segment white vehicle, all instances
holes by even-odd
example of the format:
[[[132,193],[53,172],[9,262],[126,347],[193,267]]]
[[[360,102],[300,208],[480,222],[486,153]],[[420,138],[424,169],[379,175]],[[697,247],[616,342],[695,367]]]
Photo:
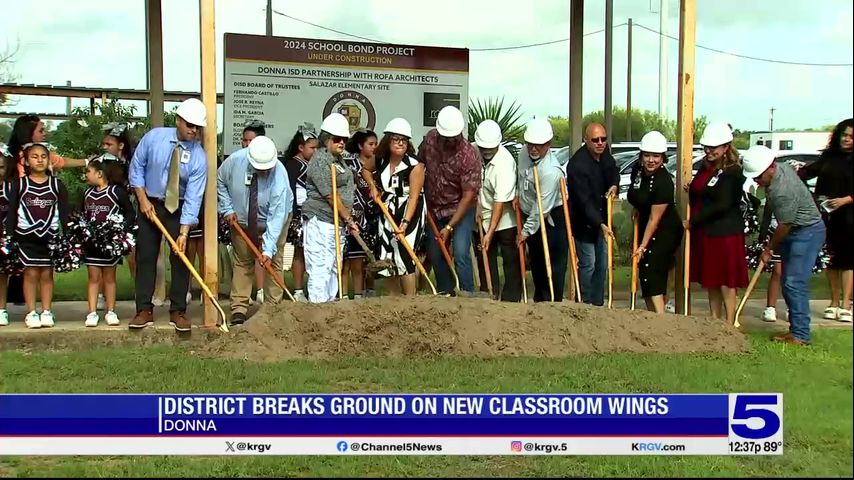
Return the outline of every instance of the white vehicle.
[[[775,132],[764,132],[754,133],[750,135],[750,145],[763,145],[767,147],[777,154],[791,154],[794,152],[811,152],[820,151],[826,148],[832,132],[794,131],[779,131]]]

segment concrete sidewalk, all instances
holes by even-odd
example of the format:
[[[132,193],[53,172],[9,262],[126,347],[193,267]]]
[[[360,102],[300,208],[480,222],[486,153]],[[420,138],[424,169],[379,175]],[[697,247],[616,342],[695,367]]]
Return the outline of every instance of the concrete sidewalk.
[[[83,324],[88,311],[87,303],[82,301],[56,302],[52,310],[56,319],[56,327],[43,330],[88,330]],[[775,329],[779,330],[787,328],[785,318],[786,312],[785,305],[782,301],[777,305],[778,322],[765,322],[760,319],[765,306],[764,300],[749,300],[741,317],[741,323],[749,330]],[[116,311],[122,324],[116,327],[108,327],[103,319],[103,311],[99,312],[101,319],[99,326],[89,330],[127,330],[127,325],[135,313],[135,306],[133,301],[117,301]],[[813,328],[851,328],[853,324],[823,319],[823,309],[830,303],[826,300],[815,300],[811,302]],[[0,336],[5,332],[22,332],[27,330],[24,324],[24,317],[27,312],[26,307],[17,305],[9,305],[10,326],[0,327]],[[153,328],[173,330],[169,323],[168,304],[154,309],[155,324]],[[195,327],[201,326],[203,309],[196,297],[188,307],[188,316]],[[703,315],[708,313],[708,303],[703,297],[692,301],[692,312],[696,315]],[[614,304],[615,309],[629,309],[629,300],[615,299]],[[226,314],[230,314],[230,301],[224,299],[219,301]],[[639,299],[637,305],[640,310],[644,308],[643,300]],[[258,304],[249,309],[250,315],[257,311]],[[36,333],[43,329],[36,329],[31,332]]]

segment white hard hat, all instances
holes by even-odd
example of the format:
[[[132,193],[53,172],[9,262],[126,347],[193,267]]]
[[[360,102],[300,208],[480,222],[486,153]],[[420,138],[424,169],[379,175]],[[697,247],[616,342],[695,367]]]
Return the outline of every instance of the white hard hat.
[[[444,137],[454,137],[462,133],[465,123],[462,113],[458,108],[449,105],[442,108],[437,116],[436,127],[439,134]]]
[[[348,120],[341,113],[334,112],[327,116],[321,123],[321,130],[335,136],[350,138],[350,128]]]
[[[767,147],[763,145],[752,145],[744,155],[743,162],[743,173],[746,178],[751,179],[758,177],[768,169],[775,162],[775,154]]]
[[[277,161],[277,150],[273,140],[265,136],[255,136],[250,142],[248,148],[248,155],[250,164],[257,170],[268,170],[274,167]]]
[[[198,98],[190,98],[183,101],[177,108],[176,114],[189,123],[201,127],[206,127],[206,117],[207,119],[206,109],[203,103]]]
[[[524,138],[525,142],[537,145],[541,145],[547,143],[553,139],[553,131],[551,123],[546,118],[536,118],[528,124],[524,134]]]
[[[650,131],[641,138],[640,149],[642,152],[653,153],[665,153],[667,150],[667,141],[664,135],[658,131]]]
[[[397,117],[389,121],[384,129],[384,133],[391,133],[400,135],[404,136],[408,138],[412,138],[412,129],[410,124],[407,120],[403,118]]]
[[[733,133],[728,123],[718,121],[716,122],[712,122],[707,125],[700,140],[700,145],[711,147],[716,147],[733,142]]]
[[[487,119],[480,123],[475,132],[475,142],[477,146],[486,149],[490,149],[498,147],[502,139],[502,133],[499,124],[493,120]]]

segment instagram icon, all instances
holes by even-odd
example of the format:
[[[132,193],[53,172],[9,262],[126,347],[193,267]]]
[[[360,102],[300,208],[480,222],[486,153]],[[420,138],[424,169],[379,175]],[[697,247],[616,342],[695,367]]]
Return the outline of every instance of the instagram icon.
[[[511,451],[514,452],[521,452],[522,450],[522,442],[520,441],[512,441],[511,444]]]

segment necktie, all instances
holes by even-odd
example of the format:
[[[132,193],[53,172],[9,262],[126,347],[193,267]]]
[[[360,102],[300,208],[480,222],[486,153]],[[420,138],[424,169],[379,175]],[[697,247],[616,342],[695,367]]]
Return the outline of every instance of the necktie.
[[[248,221],[249,235],[252,240],[257,245],[259,242],[258,215],[258,178],[257,173],[253,173],[250,184],[249,191]]]
[[[177,210],[179,202],[180,159],[180,146],[178,144],[173,150],[169,168],[164,204],[165,208],[169,213],[173,213]]]

